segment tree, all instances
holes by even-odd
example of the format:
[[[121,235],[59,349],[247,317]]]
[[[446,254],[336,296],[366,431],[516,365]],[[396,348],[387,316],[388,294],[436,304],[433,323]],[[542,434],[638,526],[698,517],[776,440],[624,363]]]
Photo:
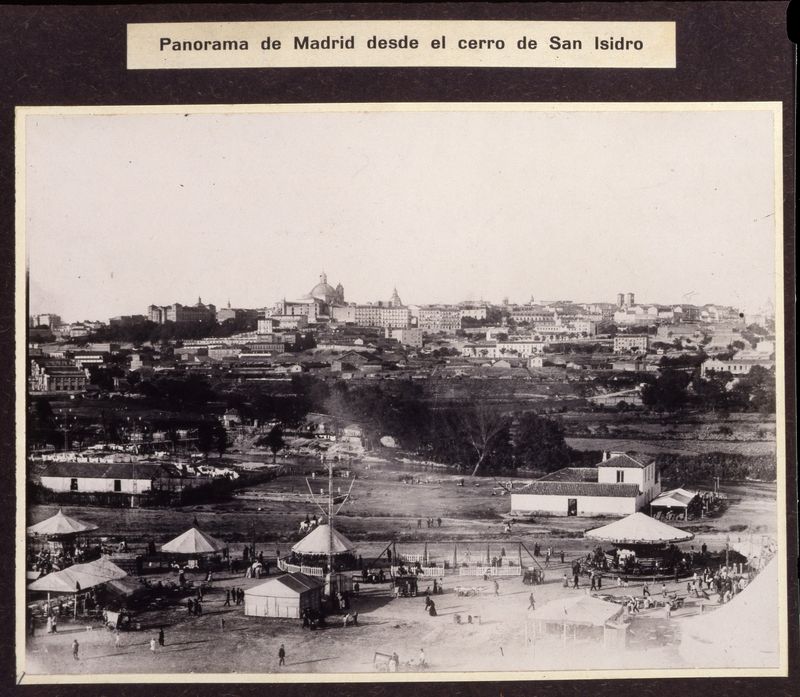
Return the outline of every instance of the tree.
[[[275,463],[278,452],[285,447],[285,442],[283,438],[283,432],[280,424],[276,424],[270,431],[264,439],[262,443],[269,448],[273,456],[273,463]]]
[[[565,441],[563,427],[558,423],[540,416],[532,412],[526,412],[519,417],[515,430],[514,441],[514,458],[518,466],[550,472],[561,468],[567,465],[570,459],[570,450]]]
[[[198,448],[203,454],[207,458],[214,445],[214,435],[212,426],[208,422],[203,422],[199,424],[197,431],[198,437]]]
[[[691,377],[685,372],[667,369],[663,371],[654,383],[645,385],[642,391],[642,397],[644,404],[660,411],[674,411],[680,409],[686,404],[688,397],[686,389]]]
[[[473,478],[485,464],[492,464],[492,455],[505,450],[502,440],[508,440],[511,421],[509,416],[492,407],[483,399],[478,399],[471,408],[466,408],[459,410],[458,426],[461,436],[473,452],[474,464],[471,474]]]
[[[216,423],[212,430],[213,439],[215,448],[221,458],[227,449],[228,441],[227,433],[224,427],[220,423]]]

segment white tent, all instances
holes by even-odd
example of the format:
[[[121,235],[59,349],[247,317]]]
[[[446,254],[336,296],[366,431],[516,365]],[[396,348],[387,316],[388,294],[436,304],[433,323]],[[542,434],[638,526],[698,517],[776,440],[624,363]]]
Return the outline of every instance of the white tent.
[[[106,556],[88,563],[74,565],[62,570],[48,574],[34,581],[28,585],[28,589],[34,591],[62,593],[77,593],[113,580],[121,579],[127,576],[126,572],[117,566]]]
[[[593,596],[580,593],[555,599],[541,606],[532,613],[532,620],[548,624],[569,624],[602,627],[608,622],[614,620],[622,614],[623,609],[621,605],[602,600]]]
[[[66,516],[60,508],[57,513],[49,518],[36,524],[29,526],[27,529],[28,534],[49,537],[69,536],[91,531],[96,530],[97,526],[89,523],[85,523],[76,519]]]
[[[776,556],[764,569],[742,592],[736,595],[725,605],[685,619],[681,622],[681,640],[679,651],[684,660],[692,667],[724,667],[749,668],[778,667],[779,661],[778,560]]]
[[[619,544],[662,544],[687,541],[694,538],[693,533],[686,532],[666,524],[640,512],[636,512],[622,519],[601,527],[586,532],[585,537],[592,539]]]
[[[161,547],[162,552],[175,554],[198,555],[221,552],[227,548],[227,544],[201,531],[194,527],[188,530]]]
[[[244,614],[248,616],[289,618],[300,618],[304,609],[320,610],[321,604],[322,588],[323,584],[321,580],[301,573],[285,573],[245,591]]]
[[[327,555],[332,551],[333,555],[340,554],[354,553],[355,548],[354,544],[341,533],[334,529],[331,536],[331,529],[329,525],[324,524],[317,527],[296,544],[292,547],[292,551],[299,555]]]

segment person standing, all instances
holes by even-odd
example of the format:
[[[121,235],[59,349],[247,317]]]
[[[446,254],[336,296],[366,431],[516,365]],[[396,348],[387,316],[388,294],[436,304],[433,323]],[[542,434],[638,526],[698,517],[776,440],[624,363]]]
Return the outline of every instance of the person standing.
[[[158,637],[158,645],[162,647],[165,645],[165,637],[163,628],[162,626],[159,630]]]
[[[151,637],[149,644],[149,648],[154,655],[156,651],[156,641],[155,637]]]
[[[564,564],[565,560],[565,555],[563,550],[561,550],[560,553],[560,560],[561,564]]]
[[[230,606],[231,604],[231,593],[230,589],[226,589],[226,595],[225,600],[223,606]]]
[[[80,660],[79,659],[79,642],[75,638],[72,643],[72,651],[73,659],[76,661]]]
[[[426,664],[426,660],[425,653],[423,648],[420,648],[419,653],[419,663],[420,667],[424,667],[428,664]]]
[[[114,647],[115,649],[120,647],[120,642],[121,638],[119,628],[115,629],[114,638]]]
[[[573,577],[573,588],[577,589],[579,586],[579,574],[576,572]]]
[[[493,579],[494,588],[494,592],[495,596],[499,596],[499,585],[496,579]]]
[[[285,666],[285,661],[286,653],[284,645],[285,644],[281,644],[278,652],[279,664],[278,662],[279,667],[281,666]]]

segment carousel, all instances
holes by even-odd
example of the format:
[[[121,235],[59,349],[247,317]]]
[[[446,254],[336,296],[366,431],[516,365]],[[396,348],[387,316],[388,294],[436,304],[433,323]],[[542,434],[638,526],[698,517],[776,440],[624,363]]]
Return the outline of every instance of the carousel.
[[[332,571],[345,571],[357,568],[356,548],[348,538],[328,524],[323,524],[316,527],[301,540],[292,547],[290,555],[285,560],[288,564],[322,569],[322,574],[328,573],[328,565]]]
[[[674,545],[692,540],[694,535],[652,518],[641,512],[637,512],[613,523],[585,532],[585,538],[613,545],[613,549],[607,550],[600,545],[595,551],[594,559],[595,565],[624,578],[630,576],[671,576],[688,572],[689,567],[684,559],[684,554]]]
[[[65,568],[74,562],[86,561],[99,554],[99,549],[92,549],[87,545],[86,534],[98,530],[97,526],[65,515],[60,508],[56,514],[45,520],[27,527],[27,534],[34,547],[29,552],[29,558],[38,576]]]
[[[201,568],[206,566],[211,562],[218,561],[222,556],[227,557],[229,552],[228,545],[224,542],[215,538],[193,526],[193,527],[161,546],[161,552],[168,556],[182,561],[190,568]]]

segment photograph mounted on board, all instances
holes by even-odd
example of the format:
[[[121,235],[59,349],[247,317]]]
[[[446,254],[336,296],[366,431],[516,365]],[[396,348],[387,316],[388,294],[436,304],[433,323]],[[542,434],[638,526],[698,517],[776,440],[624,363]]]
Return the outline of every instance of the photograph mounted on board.
[[[780,103],[347,104],[149,107],[25,108],[17,109],[18,289],[19,499],[17,575],[18,666],[28,682],[202,679],[225,673],[271,682],[317,680],[465,680],[660,676],[778,676],[787,670],[785,451]]]

